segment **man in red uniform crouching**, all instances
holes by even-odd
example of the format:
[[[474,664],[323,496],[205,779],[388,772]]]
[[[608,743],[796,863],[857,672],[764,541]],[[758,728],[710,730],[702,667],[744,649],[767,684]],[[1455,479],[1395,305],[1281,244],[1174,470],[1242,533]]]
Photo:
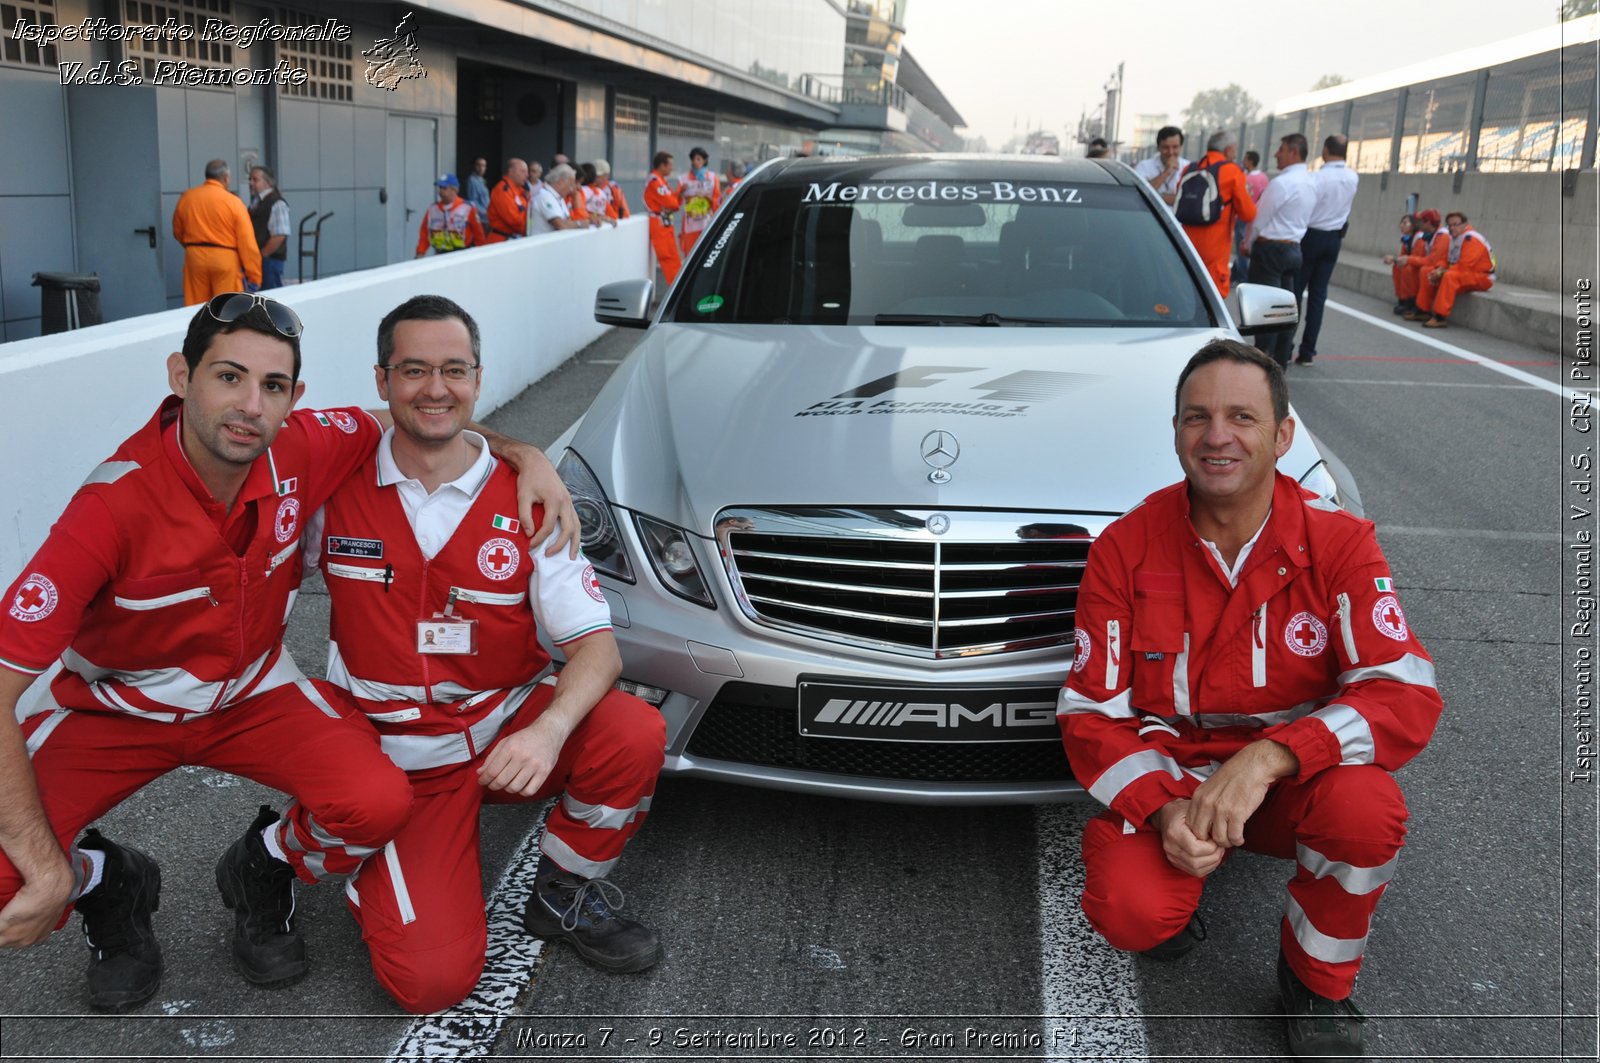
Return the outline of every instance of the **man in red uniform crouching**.
[[[1083,842],[1085,916],[1114,947],[1165,960],[1185,955],[1204,935],[1195,914],[1205,880],[1236,847],[1296,861],[1281,920],[1278,974],[1292,1055],[1359,1054],[1362,1018],[1349,1000],[1376,905],[1390,879],[1405,835],[1406,804],[1391,774],[1424,748],[1442,711],[1431,660],[1406,621],[1372,525],[1311,494],[1274,468],[1295,433],[1282,372],[1272,360],[1240,342],[1217,339],[1198,351],[1179,376],[1174,428],[1185,481],[1159,491],[1109,526],[1092,547],[1079,594],[1072,668],[1057,711],[1073,773],[1108,810],[1088,823]]]
[[[451,1006],[469,995],[481,975],[487,946],[477,818],[482,802],[528,802],[561,794],[549,817],[524,927],[538,938],[568,940],[587,961],[610,971],[639,971],[659,961],[662,952],[655,932],[618,914],[622,893],[605,878],[645,818],[664,754],[665,727],[656,709],[612,688],[621,671],[608,606],[584,558],[537,556],[517,533],[515,478],[475,432],[467,431],[481,382],[479,327],[461,307],[442,297],[423,294],[390,311],[379,326],[376,384],[394,419],[373,456],[330,500],[308,529],[307,552],[319,554],[332,602],[329,680],[346,689],[381,734],[382,747],[411,779],[415,800],[409,823],[353,877],[347,893],[380,983],[408,1011],[425,1013]],[[541,628],[568,658],[557,678],[536,635]]]

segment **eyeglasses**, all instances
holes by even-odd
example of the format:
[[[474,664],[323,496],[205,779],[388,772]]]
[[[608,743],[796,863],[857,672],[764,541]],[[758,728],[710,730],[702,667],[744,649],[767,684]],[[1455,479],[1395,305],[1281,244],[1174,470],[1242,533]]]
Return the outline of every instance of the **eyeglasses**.
[[[379,366],[383,371],[397,373],[403,381],[417,383],[429,380],[436,372],[448,383],[463,383],[471,380],[479,367],[479,363],[469,363],[458,361],[451,361],[439,367],[418,361],[407,361],[390,365]]]
[[[206,304],[207,313],[215,320],[224,324],[232,323],[248,313],[257,306],[261,306],[266,312],[275,331],[284,338],[295,339],[303,333],[303,324],[294,311],[287,306],[272,299],[256,294],[238,292],[218,294]]]

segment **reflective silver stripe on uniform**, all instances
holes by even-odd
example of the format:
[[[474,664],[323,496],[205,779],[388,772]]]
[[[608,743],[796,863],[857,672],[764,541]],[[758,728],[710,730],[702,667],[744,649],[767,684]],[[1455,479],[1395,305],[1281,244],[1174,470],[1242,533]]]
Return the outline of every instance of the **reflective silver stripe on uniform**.
[[[551,858],[564,870],[587,878],[599,878],[604,876],[618,863],[618,858],[604,861],[595,861],[580,855],[565,842],[547,829],[540,842],[540,851]]]
[[[1182,769],[1184,773],[1199,781],[1205,781],[1221,767],[1221,762],[1212,760],[1208,764],[1193,766],[1187,766]]]
[[[1316,929],[1291,894],[1286,898],[1285,916],[1289,923],[1294,937],[1308,955],[1325,963],[1341,963],[1359,960],[1364,952],[1366,936],[1356,939],[1345,939],[1328,936]]]
[[[1190,632],[1183,632],[1183,648],[1174,663],[1173,680],[1173,697],[1176,714],[1182,716],[1192,716],[1192,709],[1190,703],[1188,668],[1190,641]]]
[[[1144,725],[1138,731],[1139,735],[1143,736],[1153,731],[1162,731],[1176,737],[1180,737],[1179,732],[1167,721],[1158,717],[1145,715],[1141,717],[1141,721]]]
[[[293,557],[300,547],[299,539],[295,541],[277,553],[270,559],[266,575],[271,576],[278,567]]]
[[[273,667],[250,692],[259,693],[303,676],[289,654],[275,646],[243,669],[237,678],[220,682],[202,681],[183,668],[162,668],[139,671],[114,669],[94,664],[69,647],[62,655],[62,665],[87,683],[98,700],[110,708],[153,719],[175,720],[181,715],[204,714],[215,704],[228,705],[236,692],[250,688],[269,659],[277,652]],[[137,691],[143,696],[175,710],[171,713],[136,708],[116,694],[109,684],[113,682]]]
[[[452,681],[445,681],[434,685],[431,689],[420,686],[382,683],[361,679],[350,674],[335,642],[330,641],[327,680],[361,698],[372,701],[399,701],[417,703],[435,702],[439,703],[454,702],[479,693]]]
[[[1181,769],[1174,759],[1155,749],[1148,749],[1138,751],[1116,762],[1104,771],[1089,788],[1090,795],[1108,807],[1117,796],[1130,784],[1137,779],[1151,773],[1161,772],[1173,779],[1181,778]]]
[[[309,679],[300,679],[295,684],[305,698],[322,711],[325,715],[335,719],[342,718],[340,713],[334,709]]]
[[[87,486],[99,484],[112,484],[129,473],[137,470],[141,467],[137,462],[129,461],[106,461],[94,468],[80,486]]]
[[[1105,686],[1107,690],[1115,690],[1119,684],[1120,658],[1121,654],[1120,635],[1120,621],[1113,619],[1107,621],[1106,632],[1106,653]]]
[[[451,587],[450,591],[457,600],[470,603],[479,604],[514,606],[522,603],[527,597],[526,592],[520,592],[512,594],[504,593],[497,593],[458,587]]]
[[[1265,687],[1267,682],[1266,673],[1266,624],[1267,604],[1263,603],[1254,614],[1251,632],[1251,649],[1252,685],[1256,688]]]
[[[1347,593],[1340,593],[1337,597],[1339,618],[1343,643],[1348,658],[1351,664],[1359,663],[1359,656],[1353,633],[1352,618],[1352,608],[1350,597]]]
[[[634,806],[627,808],[618,808],[601,804],[590,804],[580,801],[568,794],[563,794],[562,807],[569,815],[593,828],[601,829],[618,830],[630,823],[641,813],[648,811],[651,799],[647,796]]]
[[[1330,500],[1320,496],[1304,501],[1308,507],[1328,512],[1342,512],[1342,508]]]
[[[355,876],[353,876],[345,882],[345,893],[352,904],[359,908],[361,905],[360,897],[355,885]]]
[[[1368,722],[1353,707],[1340,703],[1334,703],[1312,713],[1312,717],[1322,720],[1339,743],[1342,765],[1373,764],[1375,753],[1374,741]]]
[[[409,924],[416,921],[416,913],[412,903],[394,842],[392,841],[384,846],[383,850],[402,924]]]
[[[58,708],[51,713],[49,717],[40,724],[28,738],[26,744],[26,751],[30,760],[53,732],[70,714],[68,709]]]
[[[281,621],[287,625],[288,618],[298,597],[299,589],[295,588],[290,590],[286,596],[286,602],[284,614]]]
[[[1388,679],[1416,686],[1436,689],[1435,669],[1432,663],[1415,654],[1407,654],[1393,662],[1352,669],[1341,674],[1338,678],[1339,685],[1344,686],[1372,679]]]
[[[211,591],[208,585],[188,589],[153,598],[136,599],[113,596],[113,602],[124,609],[139,611],[160,609],[192,600],[211,597]]]
[[[1084,696],[1068,687],[1063,687],[1058,694],[1057,709],[1057,716],[1080,714],[1096,714],[1114,718],[1132,718],[1137,715],[1131,704],[1131,690],[1125,690],[1102,702],[1098,702]]]
[[[506,722],[518,711],[539,683],[535,681],[512,689],[501,702],[468,728],[468,733],[454,732],[443,734],[380,734],[380,743],[383,750],[397,766],[406,771],[413,771],[470,761],[493,742]],[[467,707],[497,695],[499,691],[491,690],[477,693],[466,702]]]
[[[1296,844],[1296,861],[1319,879],[1331,876],[1336,879],[1345,892],[1357,896],[1368,894],[1385,885],[1392,879],[1398,858],[1398,854],[1385,863],[1375,867],[1362,867],[1334,860],[1302,844]]]
[[[1289,709],[1257,714],[1203,714],[1195,717],[1195,723],[1204,728],[1220,728],[1240,726],[1263,728],[1293,721],[1309,714],[1319,707],[1319,702],[1312,701],[1299,704]]]
[[[324,566],[327,574],[340,577],[375,582],[383,582],[385,578],[385,569],[329,562]]]

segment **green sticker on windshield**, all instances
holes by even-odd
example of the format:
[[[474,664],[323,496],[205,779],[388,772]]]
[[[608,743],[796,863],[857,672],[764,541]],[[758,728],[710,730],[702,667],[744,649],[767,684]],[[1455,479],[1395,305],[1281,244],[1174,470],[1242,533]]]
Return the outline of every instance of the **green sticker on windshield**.
[[[724,305],[724,300],[722,296],[718,295],[708,295],[697,302],[696,307],[697,311],[703,314],[713,313]]]

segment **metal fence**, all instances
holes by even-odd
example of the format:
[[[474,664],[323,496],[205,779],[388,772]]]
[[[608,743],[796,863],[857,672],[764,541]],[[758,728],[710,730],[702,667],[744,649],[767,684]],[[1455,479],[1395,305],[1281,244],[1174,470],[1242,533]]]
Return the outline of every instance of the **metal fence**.
[[[1596,69],[1594,44],[1587,42],[1443,78],[1266,118],[1240,127],[1241,152],[1252,148],[1269,160],[1279,138],[1295,131],[1305,134],[1313,159],[1327,136],[1341,133],[1349,139],[1348,164],[1359,172],[1442,173],[1461,171],[1498,172],[1541,172],[1596,168]]]

